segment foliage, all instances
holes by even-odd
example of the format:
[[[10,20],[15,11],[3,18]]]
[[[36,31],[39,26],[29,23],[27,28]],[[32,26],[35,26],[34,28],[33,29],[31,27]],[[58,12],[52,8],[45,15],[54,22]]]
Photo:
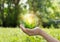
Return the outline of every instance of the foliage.
[[[0,1],[0,24],[1,26],[12,26],[12,27],[16,27],[17,25],[19,25],[19,22],[18,22],[20,18],[17,17],[20,16],[20,14],[25,14],[27,11],[33,11],[35,15],[37,15],[39,17],[40,21],[38,23],[40,23],[40,24],[45,26],[45,24],[47,24],[47,27],[49,25],[51,26],[52,23],[55,27],[57,22],[57,25],[60,25],[60,1],[59,0],[55,0],[53,1],[53,0],[27,0],[27,2],[23,3],[19,2],[23,0],[2,0]],[[27,7],[30,7],[27,9]],[[6,5],[6,6],[5,6]],[[58,27],[58,26],[57,27]]]
[[[0,27],[0,42],[46,42],[46,41],[43,37],[39,36],[29,36],[21,31],[19,28],[6,28]],[[60,39],[60,29],[42,29],[47,32],[49,32],[47,33],[58,39],[59,41]]]
[[[33,10],[34,12],[37,13],[38,16],[41,20],[40,22],[42,22],[42,24],[44,24],[44,25],[47,24],[47,25],[51,25],[50,22],[53,24],[52,22],[54,21],[55,22],[56,19],[57,21],[60,20],[60,6],[59,5],[60,4],[59,2],[60,2],[59,0],[56,1],[56,0],[52,1],[52,0],[28,0],[28,4],[29,4],[29,10]],[[46,23],[44,24],[44,23]],[[52,21],[51,21],[52,20]],[[60,23],[60,22],[59,22]],[[55,24],[55,23],[54,24]]]
[[[48,19],[46,18],[51,19],[56,19],[57,15],[58,17],[59,19],[60,15],[58,14],[60,14],[59,10],[60,12],[60,10],[59,6],[60,8],[59,3],[60,1],[59,0],[55,1],[49,0],[28,0],[29,8],[29,10],[32,10],[36,13],[38,10],[41,15],[39,15],[43,17],[41,18],[45,18]],[[55,4],[55,5],[54,6],[54,4]],[[59,15],[59,16],[58,16],[58,15]]]
[[[3,27],[7,26],[11,26],[16,27],[17,25],[18,16],[20,13],[20,9],[21,9],[19,4],[20,0],[13,0],[15,1],[11,0],[5,0],[1,1],[3,0],[0,1],[1,3],[0,2],[1,6],[0,4],[1,10],[1,16],[2,26],[5,26]]]

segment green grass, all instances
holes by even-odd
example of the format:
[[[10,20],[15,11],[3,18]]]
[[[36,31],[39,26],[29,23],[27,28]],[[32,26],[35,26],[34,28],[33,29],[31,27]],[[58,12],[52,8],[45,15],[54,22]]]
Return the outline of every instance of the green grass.
[[[6,28],[0,27],[0,42],[46,42],[46,41],[43,37],[39,36],[28,36],[27,34],[23,33],[21,29],[17,28]],[[44,30],[49,34],[58,39],[59,41],[60,39],[60,29],[42,29]]]

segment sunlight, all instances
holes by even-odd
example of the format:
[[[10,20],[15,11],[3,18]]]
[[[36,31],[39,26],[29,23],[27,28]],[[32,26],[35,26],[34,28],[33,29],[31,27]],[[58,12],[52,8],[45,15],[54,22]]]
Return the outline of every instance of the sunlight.
[[[30,24],[32,24],[33,23],[35,19],[34,20],[34,15],[32,14],[28,14],[24,15],[24,19],[23,17],[24,21],[25,21],[29,23]]]
[[[35,14],[29,13],[22,15],[21,18],[22,23],[28,28],[33,28],[38,25],[39,18],[38,20],[38,18]]]

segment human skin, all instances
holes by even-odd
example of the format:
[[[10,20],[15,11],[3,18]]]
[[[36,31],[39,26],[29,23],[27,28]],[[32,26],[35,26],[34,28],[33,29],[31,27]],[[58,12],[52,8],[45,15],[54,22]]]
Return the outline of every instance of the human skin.
[[[37,27],[33,29],[31,29],[25,28],[21,23],[20,27],[24,33],[28,34],[30,36],[38,35],[42,36],[46,41],[47,39],[47,42],[60,42],[60,41],[54,38],[41,29],[42,28]]]

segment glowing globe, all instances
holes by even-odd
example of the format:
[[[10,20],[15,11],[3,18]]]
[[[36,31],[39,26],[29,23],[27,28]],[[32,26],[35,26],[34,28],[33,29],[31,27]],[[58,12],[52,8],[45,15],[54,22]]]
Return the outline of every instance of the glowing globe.
[[[22,16],[22,20],[25,27],[28,28],[33,28],[37,26],[38,22],[38,17],[36,15],[32,14],[26,14]]]

